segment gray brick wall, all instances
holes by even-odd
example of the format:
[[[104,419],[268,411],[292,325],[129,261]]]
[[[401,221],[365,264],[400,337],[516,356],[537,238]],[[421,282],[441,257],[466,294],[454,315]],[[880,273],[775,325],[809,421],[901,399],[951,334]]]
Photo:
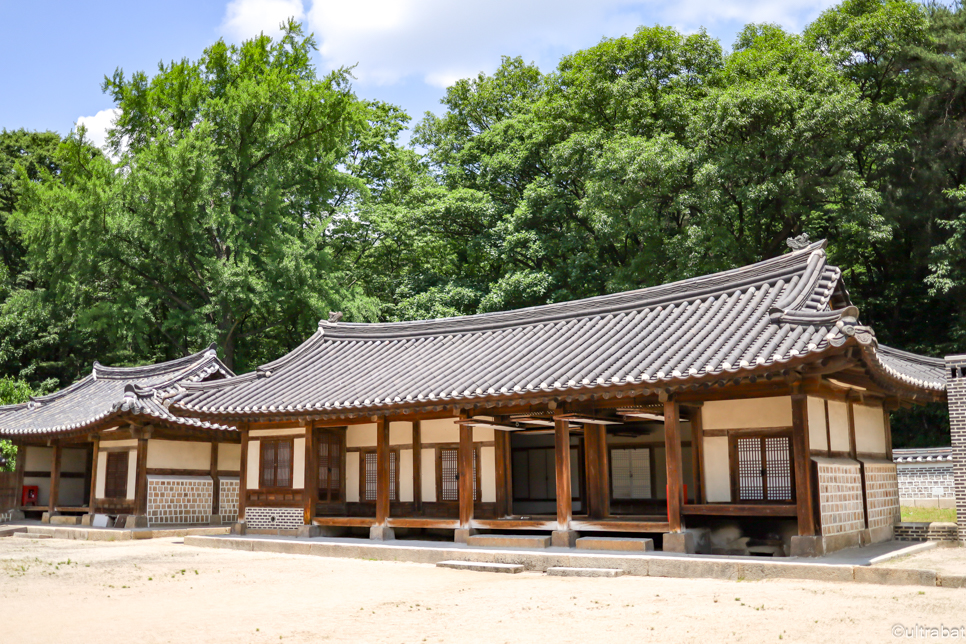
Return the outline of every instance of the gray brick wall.
[[[966,355],[946,356],[947,394],[954,461],[954,476],[956,493],[957,519],[960,540],[966,542]]]
[[[955,494],[953,463],[942,463],[931,465],[920,465],[898,464],[898,476],[899,496],[901,500],[912,499],[953,498]]]

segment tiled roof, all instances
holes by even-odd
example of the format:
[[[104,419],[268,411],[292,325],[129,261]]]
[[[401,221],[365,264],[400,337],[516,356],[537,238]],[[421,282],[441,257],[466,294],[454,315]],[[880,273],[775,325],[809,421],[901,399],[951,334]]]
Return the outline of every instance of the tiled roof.
[[[907,464],[926,463],[953,463],[953,455],[951,447],[940,447],[936,448],[915,448],[893,449],[893,459],[895,463]]]
[[[943,362],[889,349],[876,344],[872,330],[860,324],[841,281],[841,270],[828,264],[822,241],[783,256],[738,269],[646,289],[511,311],[435,320],[374,324],[320,321],[318,332],[289,354],[250,373],[218,382],[187,385],[172,406],[192,413],[238,415],[354,410],[460,401],[536,392],[563,393],[627,385],[672,386],[699,379],[734,377],[812,359],[821,361],[825,353],[849,343],[862,347],[863,360],[878,378],[915,390],[944,391]]]
[[[180,359],[148,366],[123,368],[103,366],[96,362],[90,375],[62,390],[46,396],[36,397],[23,404],[0,407],[0,435],[43,435],[84,429],[120,413],[143,416],[170,424],[209,429],[230,430],[235,428],[174,416],[162,402],[184,389],[184,384],[203,381],[214,376],[229,377],[234,374],[218,359],[213,346],[206,350]]]

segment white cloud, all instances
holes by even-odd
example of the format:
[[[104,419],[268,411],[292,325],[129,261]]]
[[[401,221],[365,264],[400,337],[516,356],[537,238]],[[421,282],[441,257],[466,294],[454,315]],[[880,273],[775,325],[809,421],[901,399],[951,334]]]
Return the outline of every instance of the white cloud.
[[[84,126],[87,131],[86,137],[98,147],[104,149],[106,142],[107,134],[107,130],[113,126],[113,122],[118,111],[116,108],[112,108],[99,111],[94,116],[82,116],[77,119],[76,126]]]
[[[457,79],[496,69],[501,55],[520,56],[546,70],[555,66],[562,54],[593,45],[602,38],[630,34],[640,25],[669,24],[688,34],[703,26],[714,32],[730,34],[747,22],[776,22],[796,31],[834,1],[820,0],[679,0],[671,3],[658,0],[322,0],[230,0],[222,28],[227,36],[240,40],[271,29],[288,16],[304,19],[319,41],[321,57],[328,68],[356,65],[353,73],[362,84],[373,85],[418,81],[432,87],[445,87]],[[731,46],[728,34],[723,45]]]
[[[300,21],[306,19],[302,0],[232,0],[227,4],[226,13],[221,29],[226,35],[239,41],[257,36],[262,33],[276,38],[281,33],[280,24],[292,17]]]

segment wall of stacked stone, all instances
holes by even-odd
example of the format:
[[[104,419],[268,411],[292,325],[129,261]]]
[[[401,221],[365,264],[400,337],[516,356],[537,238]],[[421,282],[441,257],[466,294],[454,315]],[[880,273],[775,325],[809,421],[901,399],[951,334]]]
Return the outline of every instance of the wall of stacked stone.
[[[869,529],[874,529],[894,525],[900,522],[901,516],[896,466],[891,463],[872,463],[866,462],[864,466],[865,472],[868,525]]]
[[[237,521],[238,515],[239,491],[239,478],[221,478],[220,483],[219,512],[222,523],[232,523]]]
[[[148,476],[147,518],[149,525],[162,524],[208,524],[211,516],[213,483],[210,477],[170,477]]]
[[[894,539],[900,541],[933,541],[947,543],[958,543],[957,528],[956,523],[924,523],[904,522],[897,524],[894,528]]]
[[[898,465],[898,477],[899,495],[901,499],[950,498],[955,497],[955,487],[953,467],[953,463],[943,463],[932,465]]]
[[[966,542],[966,355],[946,357],[947,401],[949,412],[954,471],[954,478],[956,495],[957,519],[960,540]]]
[[[269,508],[247,507],[245,515],[247,528],[252,530],[273,529],[298,529],[304,525],[304,512],[302,508]]]
[[[864,530],[865,525],[860,468],[858,462],[828,459],[817,459],[819,495],[822,536],[828,536]]]

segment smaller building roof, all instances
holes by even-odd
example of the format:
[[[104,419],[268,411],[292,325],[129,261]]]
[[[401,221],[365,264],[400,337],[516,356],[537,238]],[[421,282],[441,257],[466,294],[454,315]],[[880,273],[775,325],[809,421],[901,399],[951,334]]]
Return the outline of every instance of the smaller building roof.
[[[16,405],[0,406],[0,436],[17,437],[48,435],[85,430],[99,424],[104,424],[115,417],[144,417],[146,421],[175,426],[212,430],[233,431],[234,427],[176,416],[169,411],[164,401],[182,391],[185,384],[229,377],[235,375],[219,360],[213,345],[203,351],[168,362],[136,367],[108,367],[95,362],[91,374],[66,388],[47,396],[33,397],[28,402]]]

